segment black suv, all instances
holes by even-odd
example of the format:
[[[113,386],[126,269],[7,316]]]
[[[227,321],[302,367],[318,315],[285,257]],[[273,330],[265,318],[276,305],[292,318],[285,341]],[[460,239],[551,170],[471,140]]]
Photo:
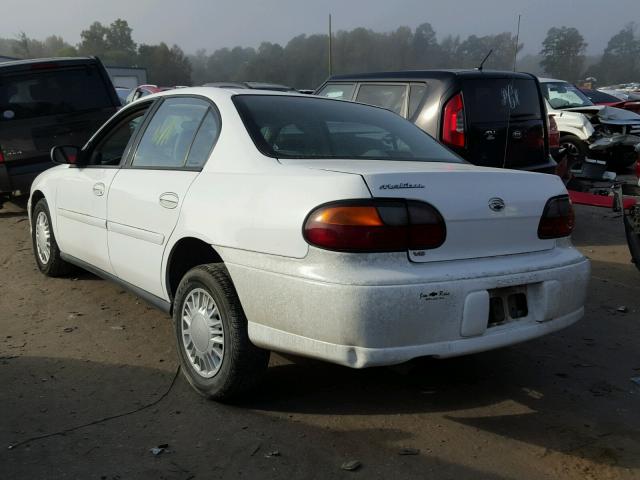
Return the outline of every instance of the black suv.
[[[0,205],[3,197],[17,191],[28,192],[34,178],[41,172],[54,165],[50,159],[50,150],[55,145],[67,144],[82,145],[117,109],[120,103],[110,79],[102,63],[96,58],[52,58],[14,61],[0,63]]]
[[[422,71],[389,72],[331,76],[314,94],[332,98],[355,101],[386,108],[406,118],[457,153],[466,160],[476,165],[529,170],[553,174],[556,164],[549,152],[549,129],[543,96],[537,78],[531,74],[498,71],[462,70],[426,70]]]

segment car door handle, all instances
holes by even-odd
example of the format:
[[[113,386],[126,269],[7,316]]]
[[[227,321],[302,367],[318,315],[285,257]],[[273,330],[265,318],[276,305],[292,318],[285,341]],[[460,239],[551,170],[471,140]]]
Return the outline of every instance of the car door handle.
[[[179,200],[178,195],[172,192],[166,192],[161,194],[159,198],[159,202],[162,207],[169,209],[173,209],[177,207]]]
[[[105,188],[105,184],[101,182],[100,182],[93,185],[93,193],[97,196],[103,196],[104,194]]]

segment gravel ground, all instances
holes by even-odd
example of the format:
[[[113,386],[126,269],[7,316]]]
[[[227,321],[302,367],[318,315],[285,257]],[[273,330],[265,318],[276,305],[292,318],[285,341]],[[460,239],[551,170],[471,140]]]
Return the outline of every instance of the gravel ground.
[[[357,371],[313,361],[273,355],[266,385],[240,405],[215,404],[196,395],[180,375],[172,385],[177,366],[170,319],[114,285],[82,271],[67,279],[47,279],[37,271],[31,251],[28,223],[22,204],[7,204],[0,212],[0,436],[0,479],[93,479],[326,478],[551,479],[640,479],[640,388],[629,380],[640,375],[640,273],[630,264],[620,217],[605,210],[579,206],[575,241],[594,263],[585,319],[561,332],[521,345],[459,359],[415,361],[402,366]],[[65,434],[26,442],[11,450],[6,447],[22,440],[66,430]],[[341,470],[342,463],[356,460],[362,465],[355,473]],[[101,418],[123,414],[112,420],[68,431]],[[154,456],[149,449],[168,443],[163,453]]]

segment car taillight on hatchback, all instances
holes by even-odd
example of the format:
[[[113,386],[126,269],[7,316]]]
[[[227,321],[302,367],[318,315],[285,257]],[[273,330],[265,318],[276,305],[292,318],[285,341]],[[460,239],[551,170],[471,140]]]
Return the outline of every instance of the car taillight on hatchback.
[[[443,217],[434,207],[426,203],[412,200],[370,199],[372,200],[353,200],[329,203],[318,207],[308,215],[303,228],[304,238],[309,244],[325,249],[344,252],[389,252],[433,249],[442,245],[446,237],[446,227]]]
[[[575,216],[573,208],[569,198],[567,195],[550,198],[546,204],[538,228],[538,237],[541,239],[551,239],[569,236],[573,231],[575,224]]]
[[[462,93],[458,93],[448,100],[444,108],[443,119],[442,141],[449,146],[460,147],[464,147],[466,143],[465,133],[464,104]]]

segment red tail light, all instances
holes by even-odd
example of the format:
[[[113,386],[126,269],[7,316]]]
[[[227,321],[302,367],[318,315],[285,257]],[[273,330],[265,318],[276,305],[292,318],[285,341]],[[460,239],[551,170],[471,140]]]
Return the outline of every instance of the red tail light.
[[[573,208],[568,196],[564,195],[562,196],[554,197],[548,200],[543,212],[538,229],[538,237],[541,239],[551,239],[569,236],[573,231],[575,224],[575,216]]]
[[[464,105],[462,93],[458,93],[447,102],[444,109],[443,120],[443,126],[442,139],[445,144],[456,147],[464,147],[466,142],[465,135]]]
[[[5,161],[4,155],[2,150],[0,147],[0,164],[4,163]]]
[[[636,161],[636,165],[635,172],[636,170],[636,175],[640,181],[640,155],[638,155],[638,157]]]
[[[548,118],[549,145],[550,149],[560,149],[560,133],[556,122],[553,115],[549,115]]]
[[[431,205],[421,202],[401,199],[397,200],[379,199],[377,200],[354,200],[330,203],[317,208],[309,214],[304,224],[303,232],[305,240],[311,245],[330,250],[348,252],[386,252],[433,249],[443,244],[446,237],[446,226],[441,214]]]

